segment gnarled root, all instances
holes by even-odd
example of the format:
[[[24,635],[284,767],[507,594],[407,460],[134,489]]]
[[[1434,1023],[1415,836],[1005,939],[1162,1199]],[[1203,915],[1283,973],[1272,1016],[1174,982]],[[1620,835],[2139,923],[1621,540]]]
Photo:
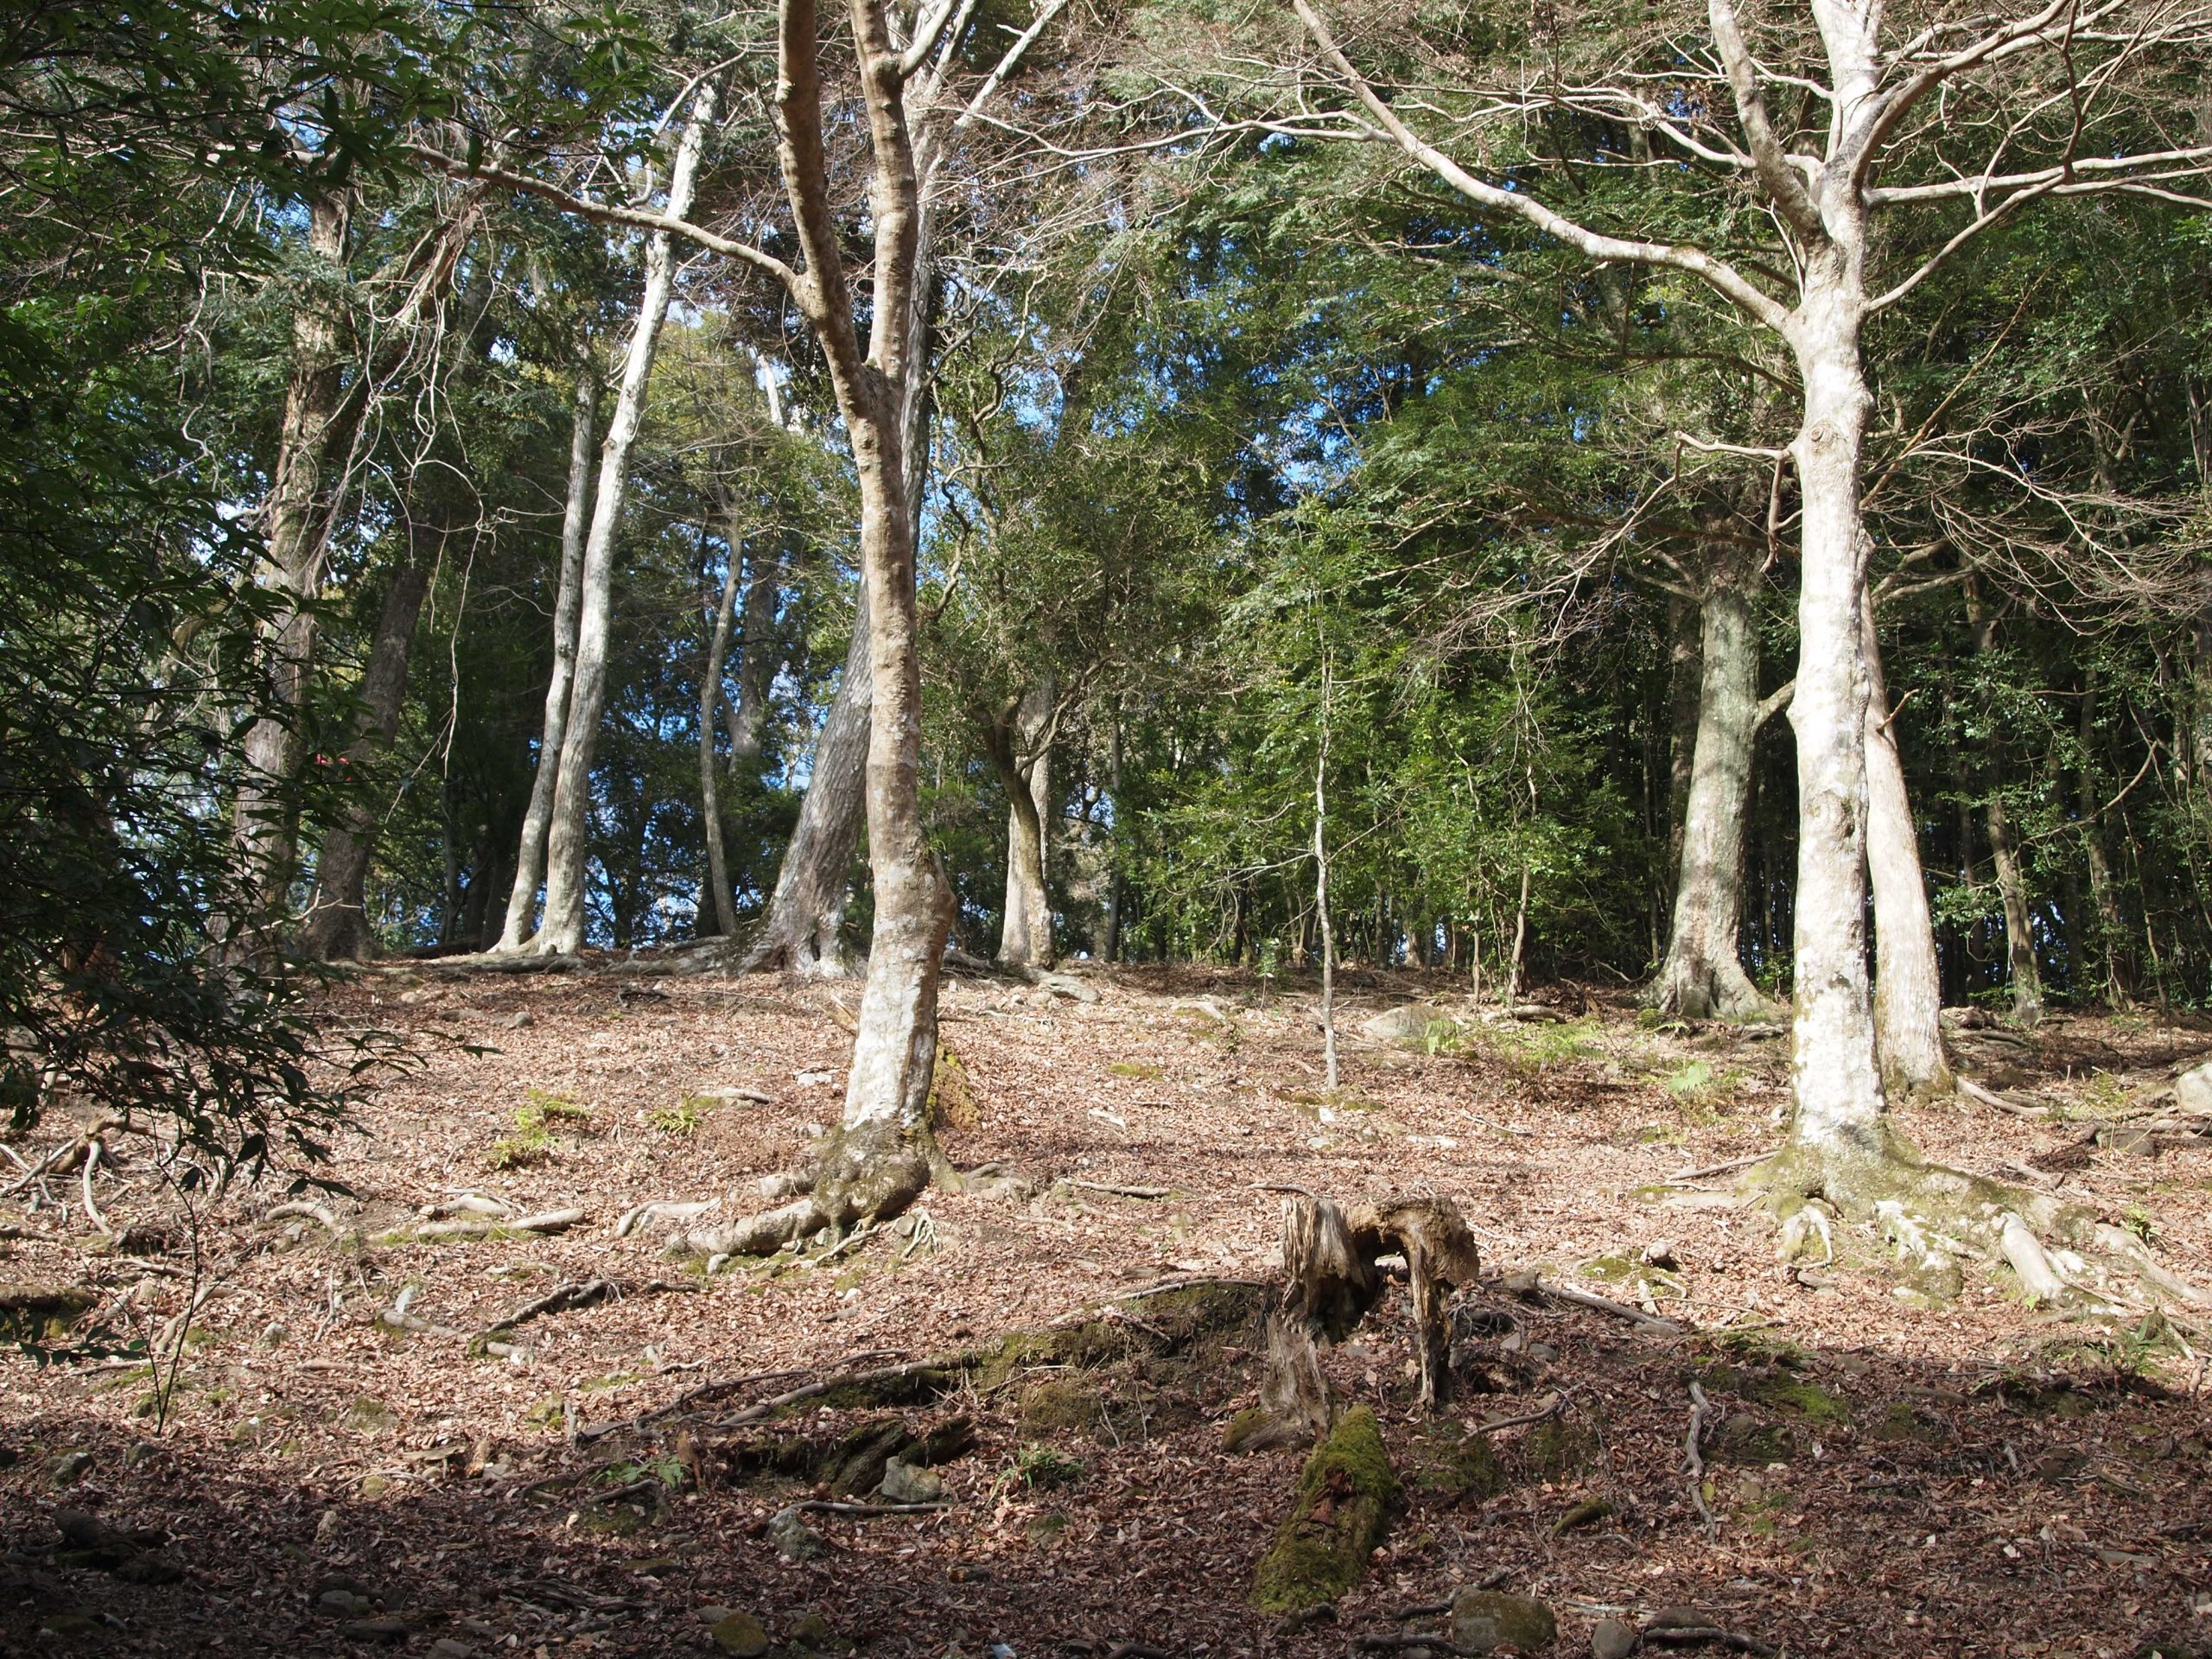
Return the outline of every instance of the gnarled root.
[[[1873,1223],[1904,1269],[1911,1290],[1946,1301],[1959,1294],[1966,1259],[2010,1270],[2023,1294],[2040,1303],[2098,1315],[2140,1306],[2130,1290],[2152,1306],[2212,1306],[2212,1294],[2158,1266],[2139,1239],[2105,1223],[2082,1206],[1926,1160],[1912,1145],[1883,1128],[1859,1143],[1823,1147],[1794,1145],[1748,1175],[1764,1188],[1782,1226],[1781,1253],[1784,1261],[1831,1242],[1831,1217]]]
[[[686,1247],[708,1257],[769,1255],[790,1243],[828,1231],[835,1239],[855,1226],[893,1220],[910,1206],[930,1185],[934,1147],[926,1129],[905,1130],[888,1122],[845,1127],[829,1137],[811,1169],[769,1178],[762,1185],[764,1198],[790,1200],[721,1228],[696,1230],[685,1236]]]

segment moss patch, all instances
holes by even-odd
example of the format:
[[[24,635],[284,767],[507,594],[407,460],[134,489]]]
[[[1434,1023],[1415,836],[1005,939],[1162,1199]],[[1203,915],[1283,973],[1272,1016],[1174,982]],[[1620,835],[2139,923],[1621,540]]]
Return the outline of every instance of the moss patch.
[[[1398,1489],[1373,1412],[1364,1405],[1348,1411],[1311,1455],[1300,1477],[1291,1511],[1255,1573],[1251,1601],[1262,1611],[1290,1613],[1335,1599],[1357,1583],[1387,1527],[1389,1507]]]

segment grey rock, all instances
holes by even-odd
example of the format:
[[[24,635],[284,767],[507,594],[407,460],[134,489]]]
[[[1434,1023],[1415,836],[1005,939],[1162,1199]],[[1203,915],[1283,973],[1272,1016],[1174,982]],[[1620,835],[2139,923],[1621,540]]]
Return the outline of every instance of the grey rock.
[[[805,1525],[800,1510],[789,1508],[772,1515],[766,1526],[766,1535],[784,1559],[794,1561],[817,1557],[824,1553],[827,1547],[823,1539]]]
[[[935,1503],[943,1500],[946,1490],[943,1479],[932,1471],[895,1459],[887,1461],[880,1491],[884,1502],[900,1503]]]
[[[507,1023],[510,1029],[526,1029],[534,1024],[533,1016],[527,1011],[521,1011],[513,1015]]]
[[[93,1456],[89,1451],[79,1449],[61,1453],[52,1460],[50,1471],[54,1483],[58,1485],[70,1485],[81,1479],[93,1466]]]
[[[719,1605],[710,1605],[697,1610],[696,1617],[707,1625],[712,1626],[730,1617],[735,1610]]]
[[[2175,1080],[2174,1091],[2177,1106],[2182,1112],[2194,1116],[2212,1116],[2212,1062],[2208,1062],[2183,1073]]]
[[[1591,1643],[1593,1659],[1627,1659],[1637,1648],[1640,1639],[1637,1630],[1618,1619],[1608,1618],[1599,1621],[1593,1630]]]
[[[433,1643],[428,1651],[431,1659],[468,1659],[475,1649],[468,1644],[453,1637],[442,1637]]]
[[[1415,1044],[1424,1041],[1432,1024],[1440,1021],[1443,1017],[1420,1005],[1408,1004],[1392,1007],[1363,1020],[1357,1027],[1361,1036],[1377,1042]]]
[[[1549,1607],[1541,1601],[1498,1592],[1462,1590],[1452,1602],[1451,1632],[1452,1642],[1465,1653],[1488,1654],[1508,1645],[1524,1653],[1541,1652],[1557,1638],[1556,1618]]]
[[[351,1620],[340,1627],[340,1634],[351,1639],[359,1641],[397,1642],[404,1641],[412,1632],[412,1624],[405,1618],[395,1615]]]
[[[333,1589],[323,1592],[317,1599],[317,1608],[325,1614],[342,1618],[349,1618],[369,1610],[372,1605],[368,1599],[343,1589]]]

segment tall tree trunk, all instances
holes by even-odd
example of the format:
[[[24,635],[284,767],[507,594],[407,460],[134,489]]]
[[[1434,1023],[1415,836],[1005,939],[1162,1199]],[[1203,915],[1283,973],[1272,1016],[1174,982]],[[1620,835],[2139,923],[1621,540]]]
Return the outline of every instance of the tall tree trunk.
[[[1680,594],[1671,594],[1669,602],[1669,697],[1668,819],[1669,874],[1679,879],[1699,728],[1706,691],[1700,665],[1701,635],[1704,630],[1703,607]]]
[[[645,411],[646,391],[673,284],[675,261],[668,233],[654,232],[647,245],[643,291],[601,455],[596,496],[581,572],[577,639],[569,715],[556,775],[549,828],[543,920],[527,948],[542,955],[571,955],[582,945],[592,768],[604,709],[606,659],[611,608],[614,544],[625,503],[630,456]],[[698,91],[671,169],[666,213],[680,219],[689,210],[700,159],[713,118],[715,94],[711,81]]]
[[[1753,573],[1732,563],[1716,571],[1700,600],[1701,660],[1693,764],[1683,810],[1673,924],[1666,957],[1649,995],[1656,1007],[1692,1018],[1744,1019],[1767,1006],[1741,964],[1738,945],[1746,808],[1759,715],[1758,635],[1748,588]]]
[[[356,735],[342,757],[354,780],[389,747],[398,728],[404,703],[410,652],[436,556],[424,558],[411,544],[415,537],[410,526],[409,557],[394,573],[385,597],[359,692],[362,706]],[[365,914],[365,875],[373,855],[378,820],[371,802],[358,797],[349,801],[325,836],[317,857],[315,894],[301,928],[301,949],[312,958],[327,961],[359,958],[370,942]],[[448,529],[441,524],[433,534],[441,541]]]
[[[1866,736],[1868,794],[1867,856],[1875,916],[1876,961],[1874,1005],[1877,1050],[1885,1090],[1892,1096],[1950,1092],[1954,1082],[1944,1051],[1939,1016],[1942,1004],[1940,972],[1913,819],[1888,700],[1875,618],[1870,601],[1862,601],[1862,633],[1867,683]]]
[[[766,912],[742,963],[744,971],[787,971],[804,976],[839,975],[848,971],[840,939],[848,889],[865,815],[864,770],[868,752],[873,675],[869,597],[865,582],[856,597],[853,631],[838,687],[816,741],[810,774],[798,823],[786,847]]]
[[[1050,967],[1055,957],[1047,879],[1048,839],[1046,830],[1052,808],[1050,763],[1052,690],[1050,681],[1027,694],[1013,717],[998,768],[1009,801],[1007,864],[1001,935],[996,959],[1010,966]]]
[[[1313,849],[1315,863],[1315,908],[1320,944],[1320,989],[1319,1014],[1323,1031],[1326,1087],[1332,1092],[1340,1085],[1334,999],[1335,942],[1329,894],[1330,856],[1326,834],[1326,803],[1325,783],[1329,743],[1326,669],[1324,665],[1323,708],[1314,778],[1315,815]]]
[[[2031,1028],[2038,1024],[2044,1014],[2044,998],[2023,868],[2001,789],[2005,770],[2001,762],[2007,747],[2001,742],[1992,742],[1993,775],[1984,811],[1984,826],[1990,845],[2004,918],[2013,1017],[2021,1025]],[[1994,649],[1998,617],[1983,605],[1971,581],[1966,596],[1976,655],[1985,655]]]
[[[247,931],[266,925],[283,914],[296,860],[294,812],[288,795],[304,755],[307,694],[318,631],[315,603],[320,594],[331,518],[329,465],[350,430],[341,377],[341,320],[327,296],[311,290],[302,295],[293,316],[291,354],[277,455],[266,508],[266,554],[258,581],[280,596],[260,642],[267,658],[265,706],[244,734],[242,773],[233,804],[232,840],[253,888],[253,915],[242,920]],[[317,192],[309,199],[308,247],[327,277],[335,277],[346,261],[350,223],[350,194],[343,188]]]
[[[569,477],[554,617],[552,669],[546,694],[537,769],[520,836],[515,873],[498,950],[520,951],[531,933],[544,867],[544,849],[560,758],[565,741],[574,671],[584,552],[591,516],[597,379],[588,362],[577,376]]]
[[[1114,816],[1109,845],[1112,859],[1109,878],[1103,957],[1107,963],[1116,963],[1122,959],[1125,898],[1121,841],[1124,808],[1122,765],[1122,728],[1118,701],[1114,711],[1109,742],[1108,789]]]
[[[1850,1166],[1869,1158],[1887,1162],[1885,1097],[1876,1057],[1866,933],[1866,700],[1861,621],[1868,543],[1860,505],[1863,435],[1871,400],[1862,361],[1864,208],[1854,201],[1832,206],[1827,216],[1842,235],[1808,255],[1802,301],[1787,329],[1805,389],[1802,425],[1790,447],[1801,486],[1800,663],[1789,714],[1797,744],[1800,842],[1794,909],[1793,1145],[1815,1158],[1833,1182],[1848,1185]]]
[[[715,750],[718,705],[721,701],[722,672],[732,627],[742,558],[742,541],[733,523],[728,560],[701,684],[699,708],[699,760],[703,831],[708,858],[708,880],[717,932],[726,938],[735,933],[736,920],[721,824]]]
[[[777,620],[785,569],[783,556],[779,553],[756,553],[749,559],[739,641],[742,655],[738,675],[738,696],[725,704],[733,768],[749,772],[758,766],[766,732],[769,702],[782,659],[777,646]]]
[[[2078,789],[2078,815],[2082,829],[2103,1000],[2114,1010],[2125,1008],[2131,1001],[2132,978],[2127,970],[2124,927],[2102,830],[2101,804],[2097,798],[2096,731],[2098,687],[2093,671],[2085,676],[2080,716],[2079,739],[2082,758]]]

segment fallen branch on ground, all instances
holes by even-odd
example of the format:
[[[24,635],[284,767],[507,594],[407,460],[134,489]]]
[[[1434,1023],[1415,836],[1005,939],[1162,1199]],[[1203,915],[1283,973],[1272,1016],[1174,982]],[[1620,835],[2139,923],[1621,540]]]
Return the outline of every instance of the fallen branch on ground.
[[[1056,1184],[1064,1188],[1141,1199],[1156,1199],[1167,1197],[1172,1190],[1166,1187],[1132,1185],[1064,1179]]]
[[[1690,1478],[1689,1490],[1692,1503],[1700,1516],[1708,1538],[1717,1535],[1717,1521],[1703,1493],[1704,1465],[1700,1447],[1701,1433],[1709,1405],[1699,1382],[1693,1379],[1688,1388],[1693,1403],[1684,1441],[1685,1459]]]
[[[1669,1184],[1689,1181],[1734,1172],[1767,1160],[1773,1154],[1761,1153],[1699,1167],[1676,1172],[1665,1178]]]
[[[2040,1120],[2050,1116],[2049,1108],[2026,1106],[2012,1102],[1961,1074],[1955,1078],[1958,1090],[1970,1098],[2017,1117]]]
[[[1500,1432],[1513,1427],[1527,1426],[1547,1420],[1558,1413],[1565,1402],[1563,1395],[1554,1390],[1537,1409],[1529,1413],[1484,1421],[1477,1425],[1472,1432],[1478,1436]]]
[[[463,1222],[438,1223],[415,1228],[412,1236],[419,1243],[485,1237],[500,1234],[535,1233],[547,1236],[564,1231],[588,1218],[586,1211],[579,1208],[567,1208],[508,1219],[490,1218]]]
[[[619,1239],[626,1237],[640,1226],[655,1220],[690,1220],[719,1210],[722,1202],[719,1198],[700,1201],[657,1200],[634,1206],[619,1218],[613,1230],[613,1236]]]
[[[953,1508],[950,1501],[908,1503],[877,1503],[818,1499],[809,1499],[791,1506],[802,1511],[860,1516],[870,1516],[944,1511]]]
[[[1630,1321],[1639,1326],[1674,1335],[1684,1334],[1686,1329],[1681,1324],[1580,1288],[1547,1283],[1532,1269],[1524,1275],[1507,1274],[1507,1286],[1519,1294],[1537,1295],[1608,1313]]]
[[[1645,1643],[1675,1647],[1713,1645],[1753,1656],[1755,1659],[1771,1659],[1780,1651],[1775,1645],[1750,1636],[1716,1626],[1655,1626],[1643,1630],[1641,1640]]]

